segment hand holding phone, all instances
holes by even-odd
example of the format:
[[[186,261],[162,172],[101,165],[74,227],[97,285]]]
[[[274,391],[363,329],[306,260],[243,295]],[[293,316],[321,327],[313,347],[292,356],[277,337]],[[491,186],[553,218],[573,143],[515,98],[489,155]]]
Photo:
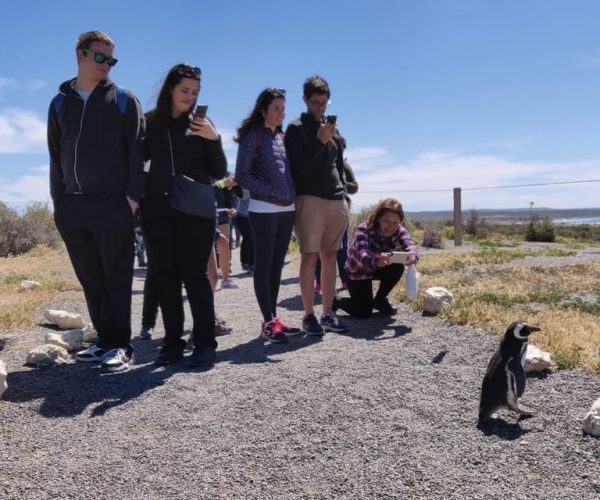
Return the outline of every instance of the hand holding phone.
[[[195,110],[194,115],[194,120],[203,119],[205,118],[207,113],[208,105],[198,105]]]
[[[337,115],[333,114],[327,115],[326,122],[331,125],[335,125],[337,121]]]
[[[413,255],[409,252],[392,251],[391,254],[390,259],[390,263],[401,264],[407,265],[411,262],[412,256]]]

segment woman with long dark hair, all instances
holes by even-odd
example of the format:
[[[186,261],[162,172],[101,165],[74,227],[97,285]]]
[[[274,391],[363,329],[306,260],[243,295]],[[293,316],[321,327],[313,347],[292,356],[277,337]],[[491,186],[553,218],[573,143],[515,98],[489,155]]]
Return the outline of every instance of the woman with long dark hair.
[[[248,211],[254,244],[254,289],[263,318],[260,336],[272,342],[285,342],[288,336],[300,333],[299,329],[289,327],[278,318],[276,311],[282,269],[291,236],[295,214],[295,192],[284,143],[284,135],[281,127],[285,114],[285,89],[268,88],[261,92],[250,115],[242,121],[235,139],[239,144],[236,168],[236,182],[251,193]]]
[[[184,283],[193,319],[193,333],[194,351],[188,359],[188,365],[208,369],[214,364],[216,354],[214,297],[207,275],[207,266],[212,247],[216,222],[215,217],[207,218],[188,215],[171,208],[170,201],[175,175],[182,174],[198,182],[210,185],[213,178],[222,178],[226,172],[226,161],[219,136],[209,118],[192,118],[191,113],[196,103],[200,88],[201,72],[199,68],[186,64],[177,64],[170,69],[161,88],[155,109],[148,111],[146,136],[147,178],[145,195],[142,201],[143,228],[160,290],[160,303],[165,329],[164,345],[155,361],[159,366],[181,361],[186,343],[183,339],[184,315],[182,288]]]

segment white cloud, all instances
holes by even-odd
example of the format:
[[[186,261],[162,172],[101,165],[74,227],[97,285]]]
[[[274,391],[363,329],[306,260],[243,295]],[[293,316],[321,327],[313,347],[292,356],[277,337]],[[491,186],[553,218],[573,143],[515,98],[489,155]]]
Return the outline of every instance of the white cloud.
[[[14,87],[16,86],[16,82],[14,79],[10,78],[4,78],[0,77],[0,90],[4,89],[2,88]]]
[[[593,183],[501,188],[496,187],[600,179],[600,161],[560,162],[522,161],[490,155],[477,155],[454,151],[435,151],[423,153],[406,164],[389,163],[389,155],[384,151],[380,151],[378,156],[360,158],[356,155],[353,165],[359,185],[359,192],[352,197],[355,208],[376,203],[379,199],[390,196],[400,199],[407,210],[451,210],[453,206],[453,188],[458,187],[462,189],[462,208],[524,208],[533,200],[538,207],[567,208],[598,206],[598,184]],[[492,187],[498,189],[470,189]]]
[[[47,82],[39,80],[27,80],[29,81],[25,82],[24,86],[27,90],[36,91],[43,89],[47,87]]]
[[[4,179],[0,178],[0,198],[3,202],[20,203],[26,203],[34,201],[50,202],[49,187],[49,166],[48,164],[32,167],[27,174],[15,180]]]
[[[45,151],[46,145],[46,122],[37,117],[35,114],[29,111],[18,109],[7,109],[0,113],[0,154],[33,153],[37,153]]]
[[[21,81],[11,78],[0,77],[0,90],[7,88],[18,89],[23,89],[35,92],[44,88],[47,86],[47,82],[39,80],[29,80]]]

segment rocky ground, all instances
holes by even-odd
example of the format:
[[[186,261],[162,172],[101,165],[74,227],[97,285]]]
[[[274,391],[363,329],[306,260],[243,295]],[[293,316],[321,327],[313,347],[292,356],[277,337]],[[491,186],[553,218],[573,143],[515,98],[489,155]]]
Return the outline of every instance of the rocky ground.
[[[351,331],[344,334],[327,334],[321,341],[306,337],[292,338],[287,345],[268,345],[258,339],[260,319],[249,274],[236,274],[238,288],[217,291],[217,309],[234,331],[220,340],[216,368],[202,374],[179,365],[159,369],[152,364],[161,341],[133,339],[139,364],[124,374],[102,374],[98,368],[76,363],[42,369],[22,366],[28,349],[42,342],[47,326],[1,333],[7,344],[1,354],[9,369],[8,388],[0,402],[0,498],[123,499],[201,498],[320,499],[330,498],[481,499],[596,499],[600,497],[600,441],[581,433],[581,419],[593,401],[600,397],[600,377],[576,369],[529,377],[523,403],[536,413],[534,418],[518,422],[515,415],[505,412],[497,423],[479,430],[476,425],[480,385],[488,361],[499,340],[484,332],[423,316],[402,305],[394,319],[377,315],[368,321],[346,319]],[[296,261],[286,264],[280,299],[280,314],[287,322],[299,324],[302,316]],[[134,326],[137,334],[140,318],[144,270],[137,268],[134,286]],[[83,302],[68,309],[85,312]],[[239,270],[235,251],[233,268]]]

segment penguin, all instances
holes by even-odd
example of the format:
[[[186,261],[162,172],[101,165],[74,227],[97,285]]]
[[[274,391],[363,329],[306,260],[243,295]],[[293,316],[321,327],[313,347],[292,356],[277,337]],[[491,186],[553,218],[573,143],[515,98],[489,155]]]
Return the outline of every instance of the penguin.
[[[498,348],[489,361],[482,385],[479,413],[479,424],[482,424],[493,416],[498,409],[508,408],[516,412],[523,417],[530,417],[532,414],[520,408],[518,399],[524,394],[526,382],[525,372],[523,368],[529,335],[534,332],[540,331],[539,327],[530,325],[520,320],[514,322],[509,325]]]

